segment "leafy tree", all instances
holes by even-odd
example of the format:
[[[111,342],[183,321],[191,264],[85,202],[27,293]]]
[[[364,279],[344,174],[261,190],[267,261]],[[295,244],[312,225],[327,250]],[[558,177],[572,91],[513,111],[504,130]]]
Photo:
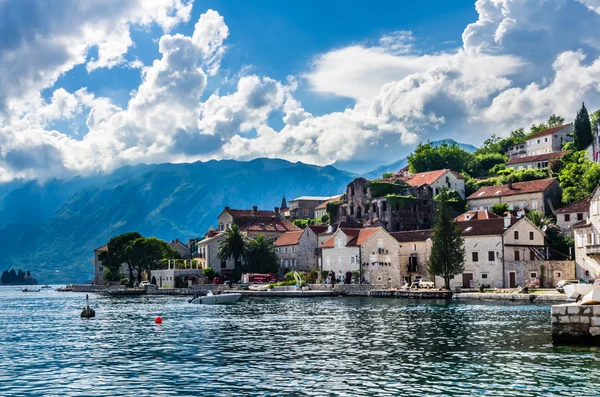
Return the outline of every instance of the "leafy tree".
[[[598,123],[600,116],[600,109],[598,110],[597,110],[590,115],[590,122],[593,128],[596,123]]]
[[[468,165],[468,173],[473,177],[484,177],[495,173],[494,171],[498,165],[503,165],[508,159],[507,155],[491,152],[493,153],[481,153],[472,155]]]
[[[576,150],[583,150],[592,143],[593,138],[591,125],[590,118],[586,109],[584,103],[582,103],[582,107],[578,112],[574,122],[574,145]]]
[[[534,124],[531,127],[529,135],[530,136],[549,128],[561,125],[563,124],[565,119],[563,117],[552,114],[546,123]]]
[[[164,258],[173,259],[179,256],[171,247],[169,244],[164,241],[154,237],[148,238],[141,237],[134,240],[125,248],[125,253],[129,260],[128,264],[131,271],[136,269],[138,282],[141,281],[141,275],[145,270],[150,277],[151,266]],[[130,272],[130,280],[132,280],[131,276]]]
[[[436,147],[430,142],[426,143],[420,143],[414,151],[408,156],[408,160],[410,171],[414,173],[445,169],[461,172],[466,169],[472,154],[460,148],[455,142],[450,144],[444,143]]]
[[[321,224],[328,224],[329,222],[329,216],[328,214],[324,214],[321,218],[320,220]]]
[[[562,194],[562,199],[563,203],[568,204],[572,202],[580,200],[591,194],[598,184],[600,184],[600,164],[592,162],[586,158],[586,151],[580,151],[568,154],[563,157],[563,161],[564,165],[559,174],[559,181],[563,189]]]
[[[382,179],[389,179],[393,177],[394,176],[394,172],[386,172],[382,174]]]
[[[129,264],[135,259],[132,259],[127,251],[127,247],[135,240],[142,237],[141,233],[133,232],[129,232],[111,238],[111,239],[107,245],[108,250],[104,251],[99,254],[99,260],[102,261],[103,266],[109,269],[108,273],[111,279],[115,278],[119,275],[123,264],[127,264],[129,268],[129,284],[132,285],[133,281],[133,269]]]
[[[238,225],[234,224],[225,231],[225,238],[221,243],[217,251],[217,258],[221,260],[226,260],[233,259],[236,268],[240,266],[242,258],[244,258],[246,253],[246,239]]]
[[[209,279],[209,280],[213,280],[215,276],[215,272],[212,268],[208,267],[203,270],[203,275]]]
[[[532,210],[527,213],[526,216],[535,226],[541,229],[546,227],[546,230],[553,228],[557,228],[552,218],[547,216],[541,212],[537,210]]]
[[[245,258],[245,267],[248,272],[255,273],[278,273],[280,262],[273,243],[263,235],[259,235],[254,239],[248,240]]]
[[[498,204],[494,205],[490,208],[490,212],[494,213],[495,215],[502,216],[506,213],[505,212],[509,211],[509,207],[508,204],[502,203],[504,204]]]
[[[464,268],[465,255],[464,240],[461,236],[461,229],[458,223],[454,222],[452,218],[446,189],[443,189],[439,196],[437,203],[433,243],[429,259],[427,265],[429,273],[443,278],[445,288],[449,290],[450,278],[463,272]]]

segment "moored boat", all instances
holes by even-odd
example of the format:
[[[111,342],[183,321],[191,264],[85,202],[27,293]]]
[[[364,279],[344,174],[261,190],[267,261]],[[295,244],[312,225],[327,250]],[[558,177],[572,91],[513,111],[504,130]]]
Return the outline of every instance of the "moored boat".
[[[33,289],[25,288],[20,290],[23,292],[40,292],[40,289]]]
[[[566,284],[563,288],[565,295],[569,298],[576,299],[576,300],[583,296],[588,294],[593,288],[593,284]]]
[[[584,296],[583,297],[581,301],[581,305],[591,305],[600,304],[600,288],[596,285],[591,291]]]
[[[45,285],[40,288],[45,289],[53,288],[49,285]]]
[[[216,295],[213,294],[212,291],[208,291],[207,296],[199,296],[192,298],[189,302],[193,304],[215,305],[220,304],[233,304],[237,302],[243,295],[239,293],[231,293]]]

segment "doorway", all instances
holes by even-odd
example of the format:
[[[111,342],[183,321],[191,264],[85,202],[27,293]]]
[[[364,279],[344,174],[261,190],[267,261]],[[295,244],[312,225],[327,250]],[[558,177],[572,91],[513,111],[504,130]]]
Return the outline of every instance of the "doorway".
[[[509,272],[509,288],[515,288],[516,286],[516,272]]]
[[[472,284],[473,280],[473,274],[471,273],[463,273],[463,284],[462,288],[473,288]]]

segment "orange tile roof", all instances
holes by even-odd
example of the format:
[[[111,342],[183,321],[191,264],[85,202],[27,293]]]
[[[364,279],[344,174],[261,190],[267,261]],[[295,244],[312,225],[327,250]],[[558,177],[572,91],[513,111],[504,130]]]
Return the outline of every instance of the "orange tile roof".
[[[107,244],[104,245],[93,250],[96,251],[108,251],[108,247]]]
[[[360,246],[363,244],[371,237],[380,230],[382,230],[381,226],[376,228],[356,229],[340,229],[346,236],[350,237],[349,241],[346,244],[346,246]],[[334,238],[333,236],[330,238],[321,245],[322,248],[334,248]]]
[[[531,193],[542,192],[546,190],[551,185],[557,180],[554,178],[545,179],[525,182],[519,182],[513,183],[510,190],[507,185],[497,186],[486,186],[481,188],[467,198],[467,200],[514,195]]]
[[[591,196],[578,201],[572,203],[555,211],[557,213],[573,213],[590,212],[590,204]]]
[[[343,196],[341,195],[337,195],[339,196],[332,197],[331,199],[324,202],[316,207],[315,206],[315,210],[319,210],[326,209],[327,204],[338,200]]]
[[[250,231],[277,232],[302,231],[302,229],[296,226],[292,223],[286,220],[271,220],[267,221],[261,220],[257,220],[249,224],[240,228],[242,229],[240,230],[248,232]]]
[[[511,158],[504,164],[508,165],[519,164],[531,162],[543,161],[547,161],[563,157],[565,155],[571,151],[563,151],[548,153],[543,154],[539,155],[520,157]]]
[[[564,128],[565,128],[573,124],[574,123],[569,123],[562,125],[553,127],[546,129],[526,138],[528,140],[544,136],[554,134],[552,133],[557,132]]]
[[[304,232],[305,231],[296,231],[292,232],[287,232],[283,234],[275,241],[274,245],[277,246],[285,246],[294,245],[298,244],[300,238]]]
[[[255,213],[253,213],[253,210],[228,209],[225,209],[225,212],[227,212],[231,215],[235,217],[253,217],[270,218],[275,217],[275,213],[274,211],[264,210],[259,210]]]
[[[501,218],[501,217],[489,211],[485,210],[472,210],[464,213],[456,217],[454,221],[462,222],[464,221],[483,220]]]
[[[426,172],[417,173],[402,177],[398,178],[415,187],[421,186],[425,184],[431,185],[441,177],[448,172],[452,173],[459,179],[464,179],[464,177],[459,173],[452,171],[448,169],[439,170]]]

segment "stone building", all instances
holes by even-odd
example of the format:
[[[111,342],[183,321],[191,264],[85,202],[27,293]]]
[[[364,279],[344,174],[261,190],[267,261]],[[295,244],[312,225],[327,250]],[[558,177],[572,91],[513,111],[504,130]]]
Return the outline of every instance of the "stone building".
[[[465,178],[460,173],[446,169],[433,171],[410,174],[403,170],[401,175],[396,174],[390,181],[394,181],[399,178],[411,186],[416,187],[427,185],[433,189],[433,195],[436,196],[440,193],[443,188],[456,191],[462,199],[465,199]]]
[[[212,268],[215,272],[227,277],[233,275],[235,266],[233,259],[223,261],[217,258],[217,253],[221,243],[226,236],[224,232],[215,231],[211,231],[207,233],[205,238],[197,243],[198,254],[194,259],[197,261],[201,269]]]
[[[333,202],[340,200],[342,197],[342,195],[338,195],[333,197],[317,206],[314,211],[314,217],[315,219],[319,219],[323,217],[323,216],[327,214],[327,204]]]
[[[423,230],[396,232],[389,233],[400,243],[400,261],[401,273],[405,281],[410,285],[414,279],[418,277],[431,278],[427,270],[427,263],[431,250],[433,233],[432,229]]]
[[[250,238],[254,238],[261,234],[268,238],[274,242],[278,237],[284,233],[292,231],[299,231],[301,229],[284,219],[279,207],[275,207],[273,211],[258,210],[258,206],[254,206],[252,210],[246,210],[232,209],[226,206],[218,218],[218,231],[224,231],[230,228],[234,224],[238,225],[243,232]],[[282,204],[286,204],[284,198]]]
[[[559,152],[554,152],[537,155],[520,157],[514,157],[508,160],[505,164],[506,168],[517,169],[547,169],[549,165],[552,161],[557,160],[561,158],[565,155],[571,151],[557,151]]]
[[[589,214],[589,218],[571,226],[574,234],[575,244],[575,251],[576,273],[576,277],[589,281],[600,278],[600,185],[590,197]]]
[[[466,253],[463,273],[453,278],[450,283],[451,288],[459,287],[466,288],[477,288],[481,286],[488,286],[492,288],[513,288],[517,286],[524,286],[534,280],[543,279],[544,286],[553,286],[560,278],[565,277],[573,273],[573,261],[548,261],[545,243],[545,234],[530,221],[526,218],[516,218],[509,214],[503,218],[490,213],[484,215],[480,213],[469,212],[456,219],[461,228]],[[436,285],[443,286],[443,280],[436,276]]]
[[[327,226],[307,226],[304,230],[284,233],[275,241],[275,246],[280,260],[281,272],[285,274],[290,271],[303,271],[318,270],[319,245],[318,240],[319,234],[326,232],[328,228]]]
[[[486,186],[481,188],[467,198],[467,202],[469,210],[489,210],[493,206],[499,204],[507,204],[510,210],[538,210],[547,215],[551,215],[553,211],[560,201],[561,193],[561,188],[558,182],[554,177],[549,179],[537,180],[525,182],[518,182],[500,186]]]
[[[563,125],[552,127],[539,132],[527,138],[526,142],[509,147],[508,154],[510,158],[532,156],[561,151],[564,145],[568,142],[573,142],[573,137],[574,127],[573,123],[569,123]]]
[[[191,259],[191,252],[190,247],[179,240],[179,238],[175,238],[177,239],[171,241],[169,244],[173,250],[179,254],[182,259]]]
[[[573,236],[572,226],[583,221],[589,221],[590,215],[589,211],[590,203],[590,197],[586,197],[586,198],[570,204],[555,211],[556,221],[563,234]]]
[[[289,208],[286,215],[293,219],[313,219],[317,218],[316,213],[316,208],[321,205],[325,203],[333,198],[333,196],[303,196],[289,201]]]
[[[321,246],[323,265],[323,271],[334,271],[338,283],[344,282],[346,275],[355,273],[362,274],[362,281],[371,284],[381,284],[390,287],[400,287],[403,283],[400,265],[400,245],[397,240],[382,228],[350,229],[340,228],[325,242]]]
[[[95,249],[94,250],[94,285],[106,285],[106,282],[104,278],[104,268],[99,258],[100,253],[104,251],[108,251],[107,245],[104,245]]]
[[[357,222],[362,224],[368,221],[380,220],[385,226],[386,230],[391,232],[396,231],[427,229],[432,226],[434,212],[433,191],[430,185],[412,186],[399,179],[393,182],[381,181],[369,181],[364,178],[357,178],[348,185],[342,202],[337,206],[336,213],[332,215],[334,223],[341,221],[346,222]]]

